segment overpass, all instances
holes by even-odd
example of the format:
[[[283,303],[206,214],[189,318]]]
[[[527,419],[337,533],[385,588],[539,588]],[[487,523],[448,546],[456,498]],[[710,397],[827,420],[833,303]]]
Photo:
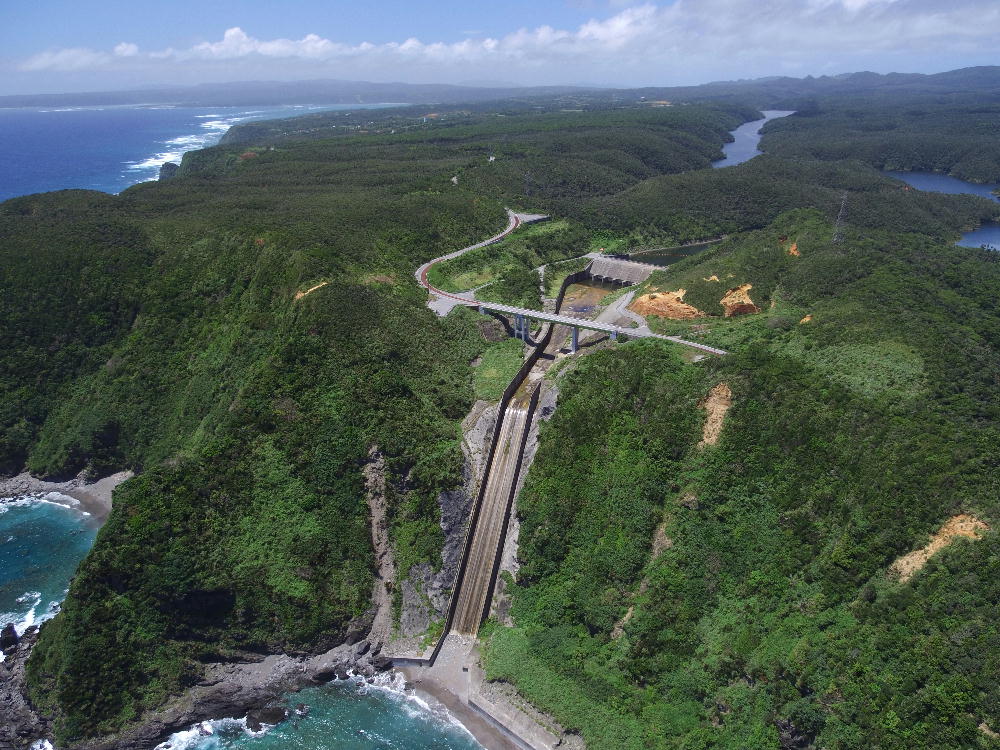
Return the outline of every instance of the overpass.
[[[651,338],[670,341],[714,355],[725,355],[727,351],[678,337],[653,333],[647,327],[633,328],[614,325],[593,320],[517,307],[491,302],[477,301],[470,304],[477,306],[480,312],[495,312],[510,316],[514,321],[515,336],[523,340],[527,340],[529,320],[548,322],[569,327],[572,331],[571,348],[573,352],[577,351],[579,332],[582,329],[608,334],[612,341],[622,335],[634,338]]]
[[[606,333],[614,341],[622,334],[633,338],[651,338],[669,341],[713,355],[725,355],[727,351],[677,337],[653,333],[647,326],[628,328],[595,321],[490,302],[476,300],[473,292],[451,293],[434,287],[427,278],[430,268],[440,262],[458,257],[466,253],[501,241],[523,224],[548,219],[546,215],[516,213],[507,208],[508,224],[501,232],[483,241],[439,257],[421,265],[415,272],[415,278],[431,295],[430,307],[440,315],[444,315],[457,305],[479,308],[479,312],[495,312],[513,317],[515,337],[527,340],[529,319],[568,326],[571,331],[571,351],[576,352],[579,345],[579,333],[581,329]],[[585,270],[593,277],[620,283],[634,284],[646,279],[657,267],[650,264],[613,258],[595,257]]]

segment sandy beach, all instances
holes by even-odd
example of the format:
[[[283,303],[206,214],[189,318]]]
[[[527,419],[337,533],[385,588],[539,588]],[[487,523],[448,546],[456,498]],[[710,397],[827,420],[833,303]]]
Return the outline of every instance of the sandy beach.
[[[106,519],[112,507],[112,495],[115,487],[135,475],[130,471],[124,471],[103,478],[95,482],[88,482],[79,477],[63,482],[51,482],[36,478],[25,472],[16,476],[0,480],[0,497],[12,497],[53,493],[47,500],[78,508],[90,514],[101,523]]]

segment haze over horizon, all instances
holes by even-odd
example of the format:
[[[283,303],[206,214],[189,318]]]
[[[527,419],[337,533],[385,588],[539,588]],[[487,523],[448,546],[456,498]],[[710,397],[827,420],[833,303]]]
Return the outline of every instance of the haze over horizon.
[[[857,71],[930,73],[997,62],[994,49],[1000,27],[1000,6],[990,0],[954,0],[946,7],[932,0],[683,0],[635,3],[624,0],[511,0],[501,5],[480,6],[457,2],[417,3],[389,0],[362,12],[344,0],[289,0],[277,14],[273,5],[243,0],[222,0],[206,5],[190,0],[136,5],[123,0],[41,0],[5,10],[0,36],[0,94],[64,93],[247,80],[339,79],[384,82],[460,84],[483,79],[526,85],[597,85],[612,86],[679,85],[779,75],[831,75]]]

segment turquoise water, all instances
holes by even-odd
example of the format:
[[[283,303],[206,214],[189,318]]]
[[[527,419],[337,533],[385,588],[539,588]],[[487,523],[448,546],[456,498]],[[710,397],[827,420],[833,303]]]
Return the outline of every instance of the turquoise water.
[[[39,498],[0,498],[0,628],[12,622],[20,635],[29,626],[53,617],[64,597],[75,570],[92,545],[97,532],[97,524],[84,512]]]
[[[288,697],[292,717],[284,723],[256,734],[250,731],[243,720],[220,720],[204,723],[187,731],[176,734],[156,750],[272,750],[276,748],[314,750],[481,750],[481,746],[441,708],[435,708],[405,693],[402,677],[378,676],[376,684],[367,684],[361,679],[337,681],[325,686],[307,689]],[[294,709],[301,704],[309,707],[306,716],[295,716]]]
[[[918,190],[951,194],[973,194],[996,201],[1000,200],[993,191],[997,189],[998,185],[985,185],[968,182],[951,176],[938,173],[920,172],[903,172],[886,170],[884,174],[905,182]],[[985,224],[979,228],[964,234],[957,244],[964,247],[977,247],[986,246],[995,250],[1000,250],[1000,224]]]

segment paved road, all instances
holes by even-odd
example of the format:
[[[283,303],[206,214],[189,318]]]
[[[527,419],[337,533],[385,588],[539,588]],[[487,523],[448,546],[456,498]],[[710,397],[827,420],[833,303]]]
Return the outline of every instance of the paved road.
[[[624,334],[633,338],[654,338],[673,342],[715,355],[725,355],[727,351],[674,336],[669,336],[653,333],[643,319],[639,328],[626,328],[608,323],[579,319],[494,303],[477,301],[471,292],[451,293],[436,288],[427,279],[429,269],[437,263],[458,257],[467,252],[481,248],[502,240],[514,231],[523,223],[548,218],[543,215],[529,214],[519,214],[507,209],[508,223],[504,230],[486,240],[434,259],[420,266],[415,273],[415,278],[431,295],[428,306],[440,315],[445,315],[456,305],[475,306],[508,314],[521,314],[532,319],[579,327],[606,333]],[[635,320],[640,317],[628,310],[625,315]]]
[[[480,513],[473,535],[466,571],[460,587],[451,632],[476,636],[485,605],[497,550],[503,527],[507,503],[518,474],[519,452],[523,434],[527,427],[527,409],[512,402],[506,411],[493,462],[486,483]]]
[[[652,338],[670,341],[700,350],[707,353],[718,355],[725,355],[727,351],[677,337],[653,333],[645,324],[639,328],[624,327],[598,320],[584,319],[571,316],[549,313],[490,302],[479,301],[473,303],[482,309],[495,311],[510,315],[522,315],[531,319],[552,322],[558,324],[611,334],[625,335],[634,338]]]
[[[431,285],[427,278],[427,274],[430,268],[437,263],[456,258],[466,253],[498,242],[506,237],[518,228],[521,224],[544,219],[549,217],[542,215],[534,214],[516,213],[507,208],[508,223],[503,231],[483,241],[431,260],[420,266],[414,274],[418,282],[431,293],[431,299],[428,303],[429,307],[443,317],[454,307],[460,304],[468,305],[474,302],[474,296],[473,292],[452,293],[443,291]]]

